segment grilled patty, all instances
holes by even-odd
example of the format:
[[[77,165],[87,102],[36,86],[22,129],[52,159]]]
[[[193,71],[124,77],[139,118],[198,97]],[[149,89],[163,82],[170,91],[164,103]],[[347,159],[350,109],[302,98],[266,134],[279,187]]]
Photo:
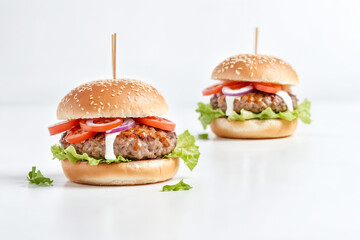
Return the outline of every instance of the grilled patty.
[[[242,109],[250,111],[256,113],[262,112],[264,110],[269,107],[275,112],[282,112],[287,110],[287,107],[283,99],[279,96],[275,94],[267,93],[259,91],[255,91],[239,97],[235,99],[233,108],[235,112],[240,113],[241,108]],[[210,101],[211,104],[214,109],[220,108],[222,111],[226,112],[227,105],[225,99],[226,96],[221,93],[213,95]],[[295,95],[289,93],[290,97],[291,97],[294,109],[297,107],[297,99]]]
[[[117,157],[121,156],[128,159],[138,160],[143,159],[152,159],[161,157],[172,152],[176,146],[177,140],[176,133],[157,129],[146,125],[139,124],[137,123],[134,127],[120,133],[116,138],[114,144],[114,152]],[[105,159],[105,133],[99,133],[93,137],[80,143],[72,144],[68,143],[64,138],[66,134],[65,132],[60,141],[61,145],[65,148],[71,145],[75,148],[77,153],[80,154],[87,153],[88,155],[97,159]]]

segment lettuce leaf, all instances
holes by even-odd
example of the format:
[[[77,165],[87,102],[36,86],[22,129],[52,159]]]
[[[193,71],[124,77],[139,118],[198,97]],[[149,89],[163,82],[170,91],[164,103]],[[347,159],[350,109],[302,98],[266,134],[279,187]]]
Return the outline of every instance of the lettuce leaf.
[[[31,171],[28,174],[27,180],[31,183],[33,184],[40,185],[51,185],[53,182],[54,181],[49,178],[44,177],[40,170],[39,169],[36,173],[36,168],[37,167],[33,166]]]
[[[185,131],[185,132],[178,136],[177,144],[173,152],[169,154],[164,156],[164,158],[181,158],[191,171],[194,169],[198,162],[199,157],[200,155],[199,148],[195,143],[195,137],[190,134],[188,130]]]
[[[311,116],[310,110],[311,106],[311,102],[306,99],[301,103],[297,107],[293,112],[293,114],[297,117],[303,122],[307,124],[310,124],[311,122],[310,116]]]
[[[206,104],[199,102],[198,105],[198,109],[197,107],[196,112],[200,113],[199,119],[204,129],[206,129],[207,125],[211,124],[211,122],[217,118],[224,117],[226,116],[224,112],[220,109],[213,109],[211,105],[210,104]]]
[[[190,134],[187,129],[184,133],[178,136],[177,144],[173,152],[169,154],[164,156],[164,158],[183,158],[184,162],[189,168],[191,171],[197,165],[200,154],[198,149],[199,147],[195,145],[195,138]],[[87,155],[86,153],[82,154],[77,154],[75,149],[73,146],[69,146],[65,149],[59,145],[54,145],[50,148],[53,155],[53,159],[58,158],[56,159],[63,160],[68,159],[70,162],[75,163],[78,161],[88,161],[90,165],[97,165],[100,163],[106,163],[108,164],[113,163],[128,162],[133,161],[120,156],[116,159],[96,159]]]
[[[174,185],[167,185],[163,186],[163,187],[162,191],[164,192],[169,191],[173,191],[186,190],[190,190],[192,187],[190,185],[183,182],[183,178],[180,182]]]
[[[271,119],[284,119],[290,121],[292,121],[298,118],[302,121],[307,124],[311,124],[310,113],[311,104],[306,98],[302,103],[298,105],[296,109],[292,112],[288,111],[276,113],[269,107],[259,113],[255,113],[242,109],[239,114],[233,111],[228,117],[229,120],[238,121],[244,121],[252,119],[268,120]],[[205,129],[211,122],[217,118],[222,117],[226,117],[225,113],[220,109],[214,110],[210,104],[198,103],[198,109],[195,111],[200,113],[199,119]]]
[[[275,119],[279,118],[279,115],[273,111],[270,107],[266,108],[266,109],[259,113],[253,113],[253,112],[242,109],[241,108],[240,114],[239,114],[234,111],[228,116],[228,119],[234,121],[243,121],[253,119],[267,120],[271,119]],[[289,112],[291,114],[286,114],[287,118],[286,120],[292,121],[293,120],[297,118],[295,117]]]
[[[100,163],[106,163],[110,164],[111,163],[130,162],[131,160],[123,158],[124,157],[120,156],[116,159],[97,159],[90,157],[85,153],[81,155],[76,153],[76,151],[74,147],[70,145],[65,150],[62,146],[56,145],[51,146],[51,151],[53,155],[53,159],[57,158],[57,159],[61,160],[68,159],[70,162],[75,163],[78,161],[88,161],[90,166],[91,165],[97,165]]]
[[[203,134],[198,134],[198,138],[204,140],[208,140],[209,139],[208,134],[209,133],[201,133]]]

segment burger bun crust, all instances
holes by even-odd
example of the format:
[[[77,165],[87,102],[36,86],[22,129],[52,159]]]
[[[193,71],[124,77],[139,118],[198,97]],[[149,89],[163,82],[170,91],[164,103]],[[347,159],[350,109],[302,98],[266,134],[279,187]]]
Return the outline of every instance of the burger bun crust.
[[[131,185],[147,184],[165,181],[170,179],[177,173],[179,166],[179,158],[166,158],[164,159],[160,159],[140,160],[128,162],[116,163],[106,164],[108,163],[101,163],[97,165],[90,165],[86,162],[81,162],[79,161],[74,164],[67,160],[61,160],[64,173],[69,180],[76,183],[95,185],[106,185],[110,186]]]
[[[160,92],[152,86],[144,82],[132,79],[107,79],[103,80],[99,80],[86,83],[79,86],[70,91],[60,102],[57,109],[57,118],[60,120],[81,119],[88,118],[112,118],[119,117],[123,118],[130,117],[136,117],[159,116],[166,114],[168,111],[168,105]]]
[[[273,56],[263,55],[245,54],[241,54],[230,57],[226,59],[222,62],[213,70],[211,78],[215,80],[228,80],[246,82],[257,82],[274,83],[284,85],[297,85],[299,82],[298,77],[295,71],[289,64],[282,60]]]
[[[211,124],[211,129],[216,135],[220,137],[242,139],[259,139],[278,138],[290,136],[293,134],[296,129],[297,125],[297,119],[293,121],[289,121],[281,119],[259,120],[233,121],[231,121],[225,118],[216,118]]]

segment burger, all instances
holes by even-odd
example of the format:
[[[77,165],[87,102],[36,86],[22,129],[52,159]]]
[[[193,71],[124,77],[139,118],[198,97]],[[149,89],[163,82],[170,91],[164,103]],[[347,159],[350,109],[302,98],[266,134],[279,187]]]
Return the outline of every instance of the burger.
[[[154,183],[171,179],[176,173],[179,167],[179,158],[183,159],[185,163],[191,170],[196,166],[200,154],[198,148],[195,144],[195,138],[187,131],[177,137],[175,131],[175,123],[159,116],[168,113],[168,106],[162,95],[151,85],[137,80],[129,79],[110,79],[94,81],[78,86],[69,92],[60,102],[57,109],[57,118],[63,121],[49,127],[50,136],[61,133],[60,143],[51,147],[53,157],[60,160],[64,173],[69,180],[77,183],[97,185],[130,185]]]
[[[307,124],[311,123],[310,114],[310,102],[305,99],[302,103],[298,103],[298,99],[291,91],[291,87],[299,83],[298,76],[292,67],[284,61],[276,57],[264,55],[240,54],[226,59],[222,62],[213,70],[211,78],[220,82],[207,88],[202,92],[204,96],[211,96],[210,104],[198,103],[197,112],[201,114],[199,118],[205,130],[209,124],[214,133],[219,137],[234,138],[258,139],[287,137],[293,134],[297,126],[298,119]]]

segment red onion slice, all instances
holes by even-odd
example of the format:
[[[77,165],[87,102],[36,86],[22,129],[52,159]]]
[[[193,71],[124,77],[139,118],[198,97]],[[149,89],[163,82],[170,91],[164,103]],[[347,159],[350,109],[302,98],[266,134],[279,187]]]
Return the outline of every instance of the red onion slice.
[[[249,85],[248,86],[238,89],[236,89],[234,90],[228,87],[223,87],[222,89],[222,93],[227,96],[240,96],[245,95],[249,93],[254,91],[254,90],[253,86]]]
[[[135,125],[135,121],[133,119],[129,118],[128,118],[126,119],[125,119],[121,125],[117,127],[112,129],[105,132],[105,134],[117,133],[118,132],[124,131],[131,128]]]

